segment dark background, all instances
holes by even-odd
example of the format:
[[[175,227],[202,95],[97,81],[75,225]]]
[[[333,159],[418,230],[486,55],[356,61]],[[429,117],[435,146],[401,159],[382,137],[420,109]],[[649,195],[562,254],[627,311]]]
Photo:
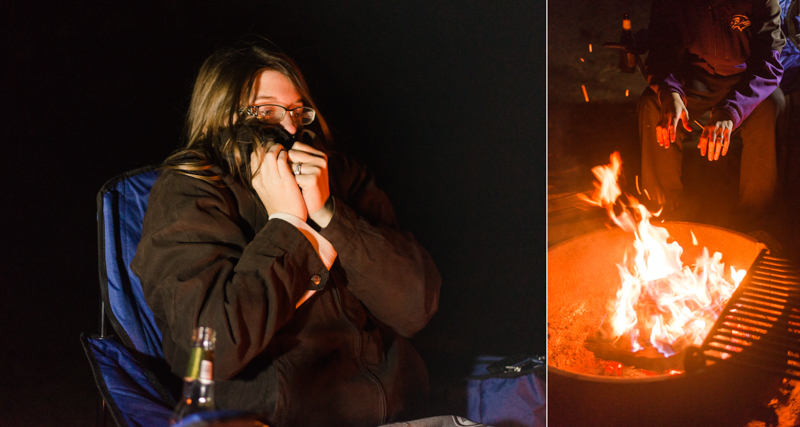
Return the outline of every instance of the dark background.
[[[412,232],[434,257],[443,278],[440,309],[427,328],[415,337],[415,344],[427,361],[434,381],[466,375],[474,355],[545,354],[545,177],[545,3],[540,1],[379,2],[249,2],[166,1],[150,8],[129,2],[3,2],[0,6],[0,79],[2,148],[2,260],[0,264],[0,367],[0,425],[92,425],[97,394],[78,338],[81,331],[96,331],[98,298],[95,195],[104,182],[118,173],[162,160],[179,145],[192,82],[201,63],[217,46],[230,44],[251,32],[268,38],[298,62],[340,145],[375,171],[380,183],[392,199],[403,227]]]

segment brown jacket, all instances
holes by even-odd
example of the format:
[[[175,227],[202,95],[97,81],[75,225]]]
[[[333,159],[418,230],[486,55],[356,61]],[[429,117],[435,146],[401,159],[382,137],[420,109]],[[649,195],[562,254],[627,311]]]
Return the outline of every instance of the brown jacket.
[[[386,195],[376,187],[370,174],[341,155],[329,155],[329,176],[336,209],[330,225],[319,232],[332,243],[339,255],[329,272],[307,239],[295,227],[279,219],[272,220],[252,190],[226,176],[226,188],[170,171],[164,171],[151,192],[140,244],[131,267],[141,279],[147,301],[162,332],[164,356],[174,372],[182,377],[187,361],[194,326],[211,326],[218,332],[214,370],[218,406],[222,409],[240,409],[261,412],[269,425],[286,426],[346,425],[351,426],[373,426],[404,417],[428,387],[424,363],[405,339],[423,328],[437,309],[441,279],[430,257],[411,235],[397,230],[395,215]],[[294,305],[307,289],[322,289],[296,310]]]

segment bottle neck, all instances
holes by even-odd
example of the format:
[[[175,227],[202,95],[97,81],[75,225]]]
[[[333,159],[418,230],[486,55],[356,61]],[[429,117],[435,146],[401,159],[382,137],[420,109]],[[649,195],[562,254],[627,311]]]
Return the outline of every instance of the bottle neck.
[[[188,382],[197,380],[201,382],[208,383],[213,382],[213,350],[208,350],[198,346],[194,346],[192,350],[184,379]]]

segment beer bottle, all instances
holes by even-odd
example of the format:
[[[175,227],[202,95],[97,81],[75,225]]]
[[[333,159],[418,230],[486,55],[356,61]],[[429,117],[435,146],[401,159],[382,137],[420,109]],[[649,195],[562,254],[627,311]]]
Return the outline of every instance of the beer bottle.
[[[620,44],[624,48],[620,50],[619,65],[620,71],[627,73],[634,73],[636,69],[636,59],[634,54],[632,51],[634,48],[634,39],[631,30],[631,22],[628,14],[626,12],[623,16],[623,28],[620,37]]]
[[[215,409],[214,395],[213,367],[216,333],[211,327],[197,327],[193,333],[193,343],[186,373],[182,396],[175,409],[171,420],[173,424],[193,413]]]

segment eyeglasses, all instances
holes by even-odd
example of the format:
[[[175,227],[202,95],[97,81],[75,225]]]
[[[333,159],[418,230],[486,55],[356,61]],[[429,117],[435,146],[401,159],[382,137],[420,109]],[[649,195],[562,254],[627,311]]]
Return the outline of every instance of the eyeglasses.
[[[310,107],[297,107],[292,109],[288,109],[280,105],[270,104],[264,104],[262,105],[250,106],[246,108],[242,108],[240,112],[266,121],[270,123],[280,123],[288,112],[294,123],[298,125],[306,125],[310,124],[314,121],[316,114],[315,110]]]

